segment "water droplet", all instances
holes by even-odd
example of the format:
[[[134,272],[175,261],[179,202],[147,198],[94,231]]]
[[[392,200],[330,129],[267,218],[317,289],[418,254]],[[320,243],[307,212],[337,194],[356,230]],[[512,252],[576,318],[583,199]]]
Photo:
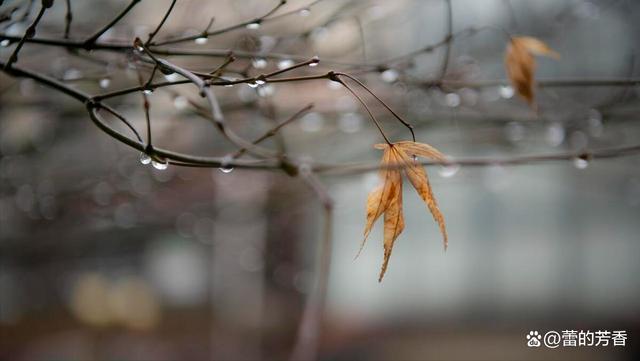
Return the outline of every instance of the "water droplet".
[[[327,87],[332,90],[337,90],[342,88],[342,86],[339,82],[331,80],[328,80],[327,83]]]
[[[449,164],[443,165],[441,166],[438,172],[440,176],[444,178],[448,178],[452,177],[456,175],[460,169],[460,165],[459,164],[451,163],[453,164]]]
[[[509,99],[512,98],[515,92],[512,86],[501,86],[499,89],[500,96],[505,99]]]
[[[560,145],[564,142],[565,136],[565,130],[562,124],[558,122],[555,122],[548,126],[546,133],[546,139],[549,144],[556,147]]]
[[[340,116],[338,120],[338,128],[342,131],[346,133],[353,133],[357,132],[361,129],[363,121],[361,115],[357,113],[347,113]]]
[[[204,36],[200,36],[202,37],[199,37],[194,40],[195,44],[202,45],[206,44],[208,42],[208,38]]]
[[[509,141],[514,143],[520,141],[524,139],[526,130],[524,126],[518,122],[513,121],[508,123],[505,127],[504,132],[505,132],[505,136]]]
[[[266,59],[262,58],[254,58],[252,62],[253,67],[257,69],[261,69],[266,68],[267,64],[268,66],[268,62]]]
[[[152,160],[152,159],[150,156],[143,152],[141,152],[139,158],[140,162],[145,165],[150,164]]]
[[[151,89],[144,89],[143,92],[145,95],[151,95],[153,92],[153,90]]]
[[[224,173],[229,173],[233,171],[233,166],[229,165],[231,163],[233,159],[231,156],[228,155],[222,158],[221,165],[219,168],[220,171]]]
[[[324,119],[320,113],[314,112],[310,112],[301,118],[299,123],[302,130],[308,132],[316,132],[322,129],[324,123]]]
[[[268,85],[264,85],[257,88],[257,92],[260,97],[267,97],[273,95],[275,91],[275,88],[270,84],[266,84]]]
[[[160,161],[152,160],[152,165],[155,169],[162,170],[166,170],[168,167],[168,163],[165,161]]]
[[[274,48],[277,43],[276,37],[265,35],[259,37],[260,43],[260,47],[259,52],[264,54],[270,52]]]
[[[109,87],[110,83],[110,79],[108,78],[104,78],[100,80],[99,83],[100,88],[105,89]]]
[[[164,76],[167,81],[172,82],[178,81],[180,79],[180,75],[179,74],[174,72],[174,73],[167,74]]]
[[[319,62],[319,58],[316,56],[315,56],[310,60],[312,61],[308,64],[309,66],[310,67],[314,67],[318,66]]]
[[[302,17],[306,17],[310,15],[311,12],[310,9],[306,8],[305,9],[301,9],[298,14]]]
[[[576,157],[573,161],[574,166],[578,169],[584,169],[588,167],[589,165],[589,161],[585,158],[587,157]]]
[[[9,39],[5,39],[1,41],[0,42],[0,47],[6,47],[10,45],[10,41]]]
[[[144,50],[145,49],[141,46],[137,46],[136,49],[138,52],[143,52]]]
[[[173,103],[175,108],[179,110],[185,109],[188,105],[188,100],[186,97],[182,96],[178,96],[174,98]]]
[[[447,106],[452,107],[458,107],[460,104],[461,100],[459,95],[455,93],[450,93],[445,96],[445,101]]]
[[[266,83],[266,81],[261,79],[257,79],[255,82],[255,84],[260,85],[262,85]]]
[[[590,135],[597,138],[601,136],[603,132],[602,115],[599,111],[595,109],[591,109],[589,112],[588,121],[588,131]]]
[[[478,98],[479,96],[477,91],[473,89],[469,88],[464,88],[459,91],[459,93],[461,98],[464,103],[470,105],[468,106],[473,106],[477,104]]]
[[[253,22],[246,25],[246,28],[251,30],[255,30],[260,28],[260,22]]]
[[[259,85],[255,82],[251,82],[247,83],[248,86],[252,88],[257,88],[258,86]]]
[[[66,70],[63,75],[63,80],[67,81],[80,79],[83,75],[81,71],[77,69],[72,68],[67,70]]]
[[[381,73],[381,79],[386,82],[389,83],[395,82],[399,77],[399,74],[397,70],[393,69],[387,69]]]
[[[587,147],[588,143],[588,138],[583,131],[575,131],[570,134],[569,139],[569,144],[571,149],[579,151],[584,149]]]
[[[281,59],[277,64],[278,69],[282,70],[290,67],[294,65],[295,64],[293,60],[289,59]]]

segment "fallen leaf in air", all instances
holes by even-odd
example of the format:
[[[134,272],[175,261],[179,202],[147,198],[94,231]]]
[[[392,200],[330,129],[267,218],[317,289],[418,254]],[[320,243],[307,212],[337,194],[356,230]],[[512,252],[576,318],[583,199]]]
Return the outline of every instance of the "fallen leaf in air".
[[[533,37],[512,37],[507,47],[505,55],[505,65],[508,76],[517,93],[526,100],[529,105],[535,109],[534,98],[535,98],[534,85],[534,77],[536,62],[534,55],[544,55],[557,59],[561,56],[543,42]]]
[[[438,224],[443,237],[445,251],[448,246],[448,242],[444,218],[438,207],[430,186],[427,174],[423,166],[418,163],[414,156],[441,161],[445,160],[444,155],[430,145],[408,141],[403,141],[392,144],[378,144],[374,147],[384,150],[381,164],[380,177],[383,183],[368,195],[366,210],[367,223],[364,232],[364,238],[360,247],[361,251],[374,224],[380,216],[384,214],[384,260],[380,274],[379,281],[384,277],[395,241],[404,229],[404,219],[402,209],[402,178],[400,174],[404,173],[425,203],[432,214],[434,219]]]

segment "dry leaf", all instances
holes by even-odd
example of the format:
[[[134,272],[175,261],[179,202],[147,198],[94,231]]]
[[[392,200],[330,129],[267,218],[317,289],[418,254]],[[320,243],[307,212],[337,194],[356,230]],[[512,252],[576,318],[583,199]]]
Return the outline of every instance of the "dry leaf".
[[[531,107],[535,108],[534,101],[535,96],[534,89],[534,76],[536,64],[534,55],[543,55],[558,59],[560,55],[547,46],[544,42],[532,37],[512,37],[505,54],[505,65],[508,76],[517,93],[526,100]]]
[[[426,171],[413,157],[417,156],[441,161],[445,158],[439,151],[429,145],[408,141],[402,141],[392,144],[379,144],[374,147],[384,150],[381,164],[380,177],[384,183],[370,193],[367,200],[367,222],[364,232],[364,237],[360,250],[361,251],[374,224],[379,217],[384,213],[384,259],[379,278],[379,282],[384,277],[395,241],[404,228],[404,219],[402,209],[402,181],[401,174],[405,173],[413,186],[426,204],[439,226],[443,236],[445,249],[448,243],[444,219],[439,209],[429,183]]]

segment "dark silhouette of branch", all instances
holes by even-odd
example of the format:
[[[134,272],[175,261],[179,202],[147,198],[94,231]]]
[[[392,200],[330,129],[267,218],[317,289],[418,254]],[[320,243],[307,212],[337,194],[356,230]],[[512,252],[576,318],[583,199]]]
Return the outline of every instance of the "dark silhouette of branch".
[[[84,41],[83,46],[86,49],[92,49],[95,43],[99,37],[111,28],[118,22],[134,7],[142,0],[132,0],[125,9],[124,9],[118,14],[107,24],[97,31],[87,39]]]
[[[42,0],[40,9],[36,17],[26,30],[24,34],[20,40],[4,66],[5,71],[11,67],[13,63],[18,60],[18,55],[26,40],[34,37],[36,33],[36,29],[38,24],[42,18],[47,9],[53,5],[53,0]]]
[[[176,2],[176,0],[172,0],[172,1],[169,7],[164,15],[162,19],[153,32],[149,34],[149,36],[145,44],[147,46],[149,46],[153,39],[160,30],[168,18],[173,9]]]

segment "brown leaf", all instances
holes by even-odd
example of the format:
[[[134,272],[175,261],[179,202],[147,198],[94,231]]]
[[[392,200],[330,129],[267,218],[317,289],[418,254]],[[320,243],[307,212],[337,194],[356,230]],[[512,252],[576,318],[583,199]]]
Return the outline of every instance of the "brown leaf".
[[[526,100],[531,107],[535,108],[534,100],[535,96],[534,87],[534,77],[536,62],[533,55],[545,55],[557,59],[559,58],[559,54],[551,49],[543,42],[534,37],[512,37],[505,54],[505,65],[508,76],[517,93]]]
[[[412,150],[407,151],[407,146],[398,144],[398,146],[402,151],[398,152],[400,155],[403,162],[408,165],[404,169],[405,173],[413,186],[426,204],[432,214],[434,220],[438,223],[443,239],[444,248],[447,249],[448,245],[448,238],[444,218],[440,211],[435,198],[432,192],[428,177],[424,167],[411,158],[414,155],[421,155],[413,153],[412,155]],[[436,150],[436,152],[441,156],[436,160],[443,160],[444,156]]]
[[[406,141],[402,141],[391,145],[385,144],[377,144],[375,148],[384,150],[381,166],[380,175],[384,183],[369,194],[367,201],[367,223],[364,233],[364,239],[361,246],[360,251],[364,245],[373,225],[380,215],[384,214],[384,259],[379,278],[381,282],[387,269],[394,243],[404,228],[404,220],[402,208],[402,183],[401,172],[405,173],[418,193],[425,202],[439,226],[444,239],[445,250],[447,246],[447,235],[444,220],[431,189],[426,172],[412,157],[417,156],[438,160],[445,160],[444,155],[430,145]]]
[[[370,193],[367,200],[367,224],[365,228],[363,241],[362,241],[360,249],[356,258],[358,257],[364,246],[371,230],[375,222],[383,213],[388,207],[393,197],[394,187],[396,187],[397,183],[401,183],[400,169],[389,169],[385,166],[391,163],[391,152],[388,147],[384,152],[381,164],[381,169],[379,173],[379,177],[383,181],[382,185]]]

